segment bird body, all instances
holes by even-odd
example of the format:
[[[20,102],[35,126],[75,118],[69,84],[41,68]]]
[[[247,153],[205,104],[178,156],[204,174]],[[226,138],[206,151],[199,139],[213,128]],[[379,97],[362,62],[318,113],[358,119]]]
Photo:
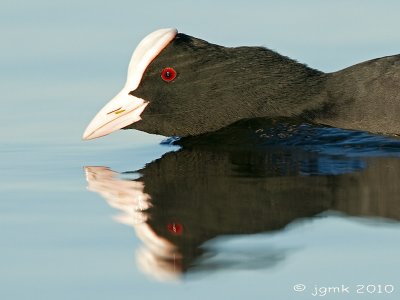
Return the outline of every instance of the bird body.
[[[295,118],[310,122],[336,127],[359,130],[390,135],[400,135],[400,55],[385,57],[358,64],[334,73],[324,73],[263,47],[225,47],[209,43],[203,40],[179,33],[174,29],[162,29],[149,34],[137,47],[132,57],[128,72],[127,83],[120,93],[101,110],[89,125],[84,134],[84,139],[90,139],[105,135],[119,128],[130,128],[167,136],[193,136],[215,131],[242,120],[256,118]]]
[[[321,97],[325,97],[327,105],[329,108],[324,114],[316,117],[315,121],[319,123],[341,128],[361,130],[377,133],[391,135],[400,135],[400,120],[398,116],[400,115],[400,55],[394,55],[364,62],[347,68],[340,71],[328,74],[326,86]]]

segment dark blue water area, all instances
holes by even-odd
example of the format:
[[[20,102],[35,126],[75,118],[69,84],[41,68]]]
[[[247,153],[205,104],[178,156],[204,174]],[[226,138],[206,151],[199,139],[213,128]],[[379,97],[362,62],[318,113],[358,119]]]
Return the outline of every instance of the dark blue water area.
[[[269,153],[270,158],[276,166],[283,165],[287,167],[291,165],[296,168],[300,165],[301,175],[336,175],[349,172],[359,171],[367,167],[367,160],[380,157],[391,157],[396,158],[400,157],[400,138],[373,134],[365,132],[305,124],[296,124],[283,122],[270,126],[265,126],[257,120],[234,126],[233,131],[228,130],[197,140],[187,142],[175,137],[164,140],[162,144],[168,145],[177,144],[201,146],[230,147],[232,151],[239,150],[245,153],[250,152]],[[235,130],[239,130],[239,134],[235,134]]]
[[[378,135],[374,135],[361,131],[356,131],[327,127],[314,127],[308,124],[299,125],[295,134],[288,136],[278,137],[271,139],[264,145],[271,145],[296,148],[313,153],[318,153],[318,156],[309,161],[304,162],[301,169],[304,175],[335,175],[343,173],[362,170],[366,167],[366,159],[373,157],[400,157],[400,139],[393,137],[387,137]],[[279,127],[278,130],[283,130]]]
[[[281,143],[286,146],[300,146],[307,150],[324,154],[339,155],[349,157],[363,157],[386,156],[390,156],[399,157],[400,139],[395,137],[389,137],[378,135],[373,135],[366,132],[327,127],[314,127],[308,124],[299,125],[299,133],[290,138]]]

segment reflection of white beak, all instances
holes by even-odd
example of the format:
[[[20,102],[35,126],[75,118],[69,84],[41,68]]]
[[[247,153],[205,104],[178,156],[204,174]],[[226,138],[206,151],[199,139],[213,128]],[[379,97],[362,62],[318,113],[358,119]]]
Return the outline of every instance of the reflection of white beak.
[[[120,93],[115,96],[111,101],[102,108],[90,123],[83,134],[83,139],[86,140],[92,139],[103,136],[136,122],[141,120],[140,115],[148,104],[149,103],[142,99],[129,95],[129,90],[123,89]]]
[[[138,88],[144,73],[148,66],[157,56],[176,36],[177,30],[173,28],[168,28],[155,31],[147,36],[139,43],[132,56],[129,66],[127,80],[123,89],[107,104],[99,112],[90,123],[83,134],[83,139],[88,140],[103,136],[141,120],[140,116],[149,103],[143,99],[130,95],[130,93]]]
[[[144,192],[144,185],[142,181],[123,180],[118,178],[118,173],[113,171],[106,167],[94,166],[86,166],[85,171],[89,190],[98,193],[105,198],[109,205],[122,211],[125,213],[116,217],[116,221],[132,226],[135,230],[137,237],[145,244],[137,254],[137,258],[141,269],[145,272],[161,280],[174,279],[178,278],[182,271],[181,264],[182,257],[176,246],[166,239],[156,234],[152,228],[146,222],[148,218],[146,212],[152,205],[150,196]]]
[[[143,192],[144,186],[143,182],[126,180],[121,180],[116,177],[119,174],[105,167],[85,167],[86,179],[88,183],[88,188],[90,191],[97,192],[106,199],[110,206],[122,210],[125,214],[123,218],[121,215],[121,220],[125,220],[130,225],[139,224],[146,221],[147,217],[145,210],[151,207],[150,196]]]

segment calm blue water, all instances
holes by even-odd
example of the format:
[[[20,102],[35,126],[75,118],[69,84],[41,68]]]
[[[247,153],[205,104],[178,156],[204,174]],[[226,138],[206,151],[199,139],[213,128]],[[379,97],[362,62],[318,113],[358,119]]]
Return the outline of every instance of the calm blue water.
[[[180,31],[226,45],[264,45],[325,71],[332,71],[368,59],[400,52],[398,2],[386,1],[384,6],[374,2],[357,1],[322,4],[319,0],[303,3],[264,1],[230,4],[207,1],[182,3],[115,1],[108,3],[70,1],[66,4],[43,0],[30,3],[6,1],[1,4],[0,19],[2,42],[0,61],[1,114],[0,123],[0,299],[175,299],[311,299],[315,286],[322,287],[349,286],[351,294],[328,294],[323,299],[398,299],[400,295],[399,269],[400,231],[400,152],[399,141],[357,132],[301,126],[295,134],[284,138],[275,137],[252,148],[202,145],[187,149],[159,144],[165,138],[132,131],[121,131],[102,139],[86,142],[80,140],[83,130],[93,116],[123,85],[128,61],[135,46],[144,35],[159,27],[176,26]],[[297,284],[305,284],[306,291],[296,293],[293,288]]]

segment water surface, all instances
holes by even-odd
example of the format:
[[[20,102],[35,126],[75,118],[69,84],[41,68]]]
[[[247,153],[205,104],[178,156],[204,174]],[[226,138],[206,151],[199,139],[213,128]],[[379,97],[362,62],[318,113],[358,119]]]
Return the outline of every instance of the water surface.
[[[256,121],[211,136],[181,141],[182,148],[165,154],[139,170],[127,169],[117,172],[106,166],[85,166],[88,189],[101,195],[109,205],[121,212],[114,217],[115,221],[132,227],[141,244],[135,251],[136,264],[140,271],[153,279],[163,281],[178,281],[188,284],[207,281],[222,273],[228,276],[256,276],[255,282],[266,276],[278,277],[286,269],[288,278],[281,288],[285,295],[299,282],[309,287],[304,293],[309,296],[315,286],[342,284],[351,286],[350,290],[368,293],[384,284],[389,293],[384,296],[393,296],[395,285],[393,274],[397,267],[397,260],[387,255],[400,245],[392,239],[399,234],[400,207],[399,203],[400,141],[366,133],[314,126],[307,124],[296,125],[281,123],[272,128],[255,130],[250,126],[260,126],[260,122]],[[362,289],[363,282],[370,285],[369,292]],[[365,273],[365,269],[373,267],[374,272]],[[270,294],[271,286],[264,291]]]

